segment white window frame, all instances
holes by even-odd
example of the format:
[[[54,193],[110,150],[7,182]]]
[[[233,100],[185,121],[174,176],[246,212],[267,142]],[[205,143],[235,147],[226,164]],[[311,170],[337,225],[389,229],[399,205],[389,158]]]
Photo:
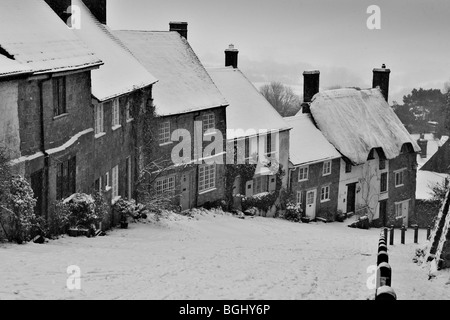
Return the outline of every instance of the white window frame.
[[[304,167],[299,167],[298,172],[298,182],[307,181],[309,178],[309,166],[302,166]],[[305,173],[306,171],[306,175]]]
[[[102,185],[103,181],[102,176],[100,176],[99,179],[99,192],[103,191]]]
[[[401,202],[395,202],[394,211],[394,212],[396,218],[401,217],[403,217],[403,209],[404,209],[403,205],[407,203],[408,203],[408,209],[409,207],[409,203],[411,199],[407,199],[409,200],[399,201]],[[397,209],[400,208],[400,210]]]
[[[323,176],[326,176],[331,175],[332,169],[332,161],[325,161],[323,164]]]
[[[406,168],[403,168],[403,169],[395,171],[394,172],[394,176],[395,188],[404,186],[404,181],[405,177],[404,174],[406,170]],[[399,184],[397,184],[397,176],[401,177],[401,183]]]
[[[114,130],[119,128],[120,126],[120,108],[119,99],[117,98],[113,100],[112,101],[112,129]]]
[[[164,121],[160,123],[159,122],[158,131],[158,137],[160,146],[163,145],[171,143],[171,125],[170,121]]]
[[[105,191],[107,191],[111,190],[111,186],[110,175],[109,170],[108,173],[107,171],[105,175],[106,179],[106,182]]]
[[[95,137],[97,138],[103,135],[104,135],[104,109],[103,104],[98,104],[94,105],[94,115],[95,121],[94,125],[95,129]]]
[[[297,191],[296,200],[297,200],[297,204],[298,204],[302,205],[305,200],[304,197],[304,192],[302,191]]]
[[[330,192],[331,190],[330,185],[325,186],[321,187],[321,191],[320,195],[321,203],[323,203],[331,200],[330,196]]]
[[[170,175],[172,176],[168,176],[157,179],[155,183],[155,187],[156,193],[157,195],[161,195],[167,193],[174,195],[175,191],[175,185],[176,181],[174,175]]]
[[[113,199],[119,196],[119,167],[118,165],[112,168],[112,197]]]
[[[211,164],[213,165],[203,165],[199,166],[198,185],[199,193],[201,193],[213,190],[216,188],[216,168],[215,164]]]
[[[207,130],[212,129],[214,133],[216,128],[215,119],[215,114],[210,112],[208,113],[204,113],[202,116],[202,125],[204,134]],[[212,133],[211,131],[210,133]]]
[[[133,121],[134,119],[131,115],[130,111],[131,105],[130,99],[128,99],[126,106],[126,121],[129,122]]]

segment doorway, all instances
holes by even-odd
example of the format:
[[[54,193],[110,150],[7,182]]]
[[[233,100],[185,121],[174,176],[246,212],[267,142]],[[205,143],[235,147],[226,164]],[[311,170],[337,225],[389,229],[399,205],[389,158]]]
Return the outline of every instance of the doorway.
[[[181,210],[186,210],[190,209],[191,202],[190,201],[190,175],[187,173],[183,173],[181,176],[181,197],[180,202]]]
[[[350,214],[355,213],[355,209],[356,193],[356,183],[352,183],[347,185],[347,214]]]
[[[315,190],[311,190],[307,191],[306,196],[306,208],[305,212],[306,216],[310,218],[311,219],[315,219],[316,211],[316,200],[317,190],[313,189]]]

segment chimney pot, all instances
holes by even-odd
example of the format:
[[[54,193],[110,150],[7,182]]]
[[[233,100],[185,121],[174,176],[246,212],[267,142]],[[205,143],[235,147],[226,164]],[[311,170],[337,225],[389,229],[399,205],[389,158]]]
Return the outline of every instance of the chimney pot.
[[[318,70],[312,70],[310,71],[304,71],[303,73],[304,81],[303,100],[304,102],[303,113],[309,113],[309,107],[305,108],[305,106],[312,102],[312,97],[319,92],[320,80],[320,71]]]
[[[175,31],[177,32],[183,37],[187,40],[188,27],[188,23],[187,22],[183,22],[171,21],[169,24],[169,31]]]
[[[234,47],[234,44],[230,44],[228,48],[228,49],[225,50],[225,67],[231,66],[234,68],[238,68],[238,55],[239,51]]]
[[[386,101],[387,102],[388,102],[389,92],[389,87],[390,69],[387,69],[385,64],[383,64],[381,68],[377,68],[373,69],[373,79],[372,88],[377,88],[378,86]]]

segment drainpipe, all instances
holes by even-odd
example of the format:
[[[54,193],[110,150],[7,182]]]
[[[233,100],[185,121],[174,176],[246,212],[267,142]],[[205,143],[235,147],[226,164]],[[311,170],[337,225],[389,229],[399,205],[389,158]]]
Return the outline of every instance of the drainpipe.
[[[44,117],[44,113],[43,90],[43,80],[38,80],[39,91],[40,109],[41,138],[40,145],[41,151],[44,155],[44,176],[43,178],[44,184],[42,192],[43,192],[44,212],[46,220],[49,218],[48,213],[48,201],[49,179],[49,155],[45,149],[45,140]]]

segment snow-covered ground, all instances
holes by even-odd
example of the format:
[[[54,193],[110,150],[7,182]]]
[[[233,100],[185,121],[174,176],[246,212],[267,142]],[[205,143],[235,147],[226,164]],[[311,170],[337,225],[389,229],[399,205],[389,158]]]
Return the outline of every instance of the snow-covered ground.
[[[0,299],[265,299],[269,300],[288,299],[368,299],[375,292],[366,285],[371,274],[367,272],[368,267],[375,264],[380,229],[362,230],[348,228],[346,223],[313,223],[309,224],[293,223],[278,219],[256,217],[243,219],[218,212],[197,212],[192,218],[171,214],[158,222],[132,223],[129,229],[111,231],[107,236],[88,239],[65,237],[43,245],[33,244],[20,245],[0,244]],[[413,244],[413,230],[407,230],[407,245],[399,245],[400,235],[397,229],[395,246],[389,248],[389,257],[393,272],[392,285],[400,299],[450,299],[450,272],[442,271],[432,280],[428,281],[428,268],[412,263],[417,245]],[[70,291],[67,287],[67,268],[72,265],[79,266],[81,271],[81,290]],[[420,236],[421,244],[425,244],[425,231],[421,230]]]

